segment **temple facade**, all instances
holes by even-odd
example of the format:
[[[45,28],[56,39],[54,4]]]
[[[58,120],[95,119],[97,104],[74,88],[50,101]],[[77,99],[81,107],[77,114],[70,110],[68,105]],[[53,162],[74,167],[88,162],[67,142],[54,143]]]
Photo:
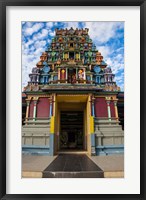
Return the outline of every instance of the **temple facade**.
[[[113,69],[106,64],[102,55],[96,48],[91,39],[88,33],[89,29],[71,29],[55,29],[55,36],[46,51],[42,53],[38,62],[29,75],[30,79],[22,94],[25,94],[26,106],[26,113],[24,123],[22,127],[22,153],[27,154],[54,155],[65,151],[84,151],[91,155],[102,155],[119,154],[124,152],[124,132],[119,120],[117,103],[120,89],[114,80],[115,75],[113,74],[112,70]]]

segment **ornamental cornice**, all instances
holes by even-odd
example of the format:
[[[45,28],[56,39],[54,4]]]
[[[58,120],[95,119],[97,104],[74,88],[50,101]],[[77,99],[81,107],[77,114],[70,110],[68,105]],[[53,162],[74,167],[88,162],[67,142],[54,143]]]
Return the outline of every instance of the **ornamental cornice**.
[[[38,98],[45,97],[50,98],[51,95],[47,94],[48,95],[41,94],[43,95],[39,94],[41,95],[37,94],[39,95],[34,95],[28,96],[28,99],[32,100],[30,99],[34,98]],[[27,100],[27,99],[26,98],[26,100]]]
[[[88,94],[57,94],[57,98],[58,97],[62,96],[60,97],[65,96],[86,96],[86,97],[90,95]]]

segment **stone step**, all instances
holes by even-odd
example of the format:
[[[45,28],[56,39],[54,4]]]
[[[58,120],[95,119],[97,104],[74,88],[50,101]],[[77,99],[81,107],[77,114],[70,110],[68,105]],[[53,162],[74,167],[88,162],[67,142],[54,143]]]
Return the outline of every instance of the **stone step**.
[[[80,154],[73,154],[67,155],[69,154],[60,154],[43,172],[43,178],[104,178],[104,173],[91,159],[86,156],[88,155]]]
[[[104,178],[104,172],[102,172],[96,171],[98,172],[93,171],[92,173],[92,171],[88,172],[90,171],[86,172],[88,171],[82,172],[73,172],[75,171],[69,172],[54,172],[49,171],[47,172],[43,172],[43,178]]]

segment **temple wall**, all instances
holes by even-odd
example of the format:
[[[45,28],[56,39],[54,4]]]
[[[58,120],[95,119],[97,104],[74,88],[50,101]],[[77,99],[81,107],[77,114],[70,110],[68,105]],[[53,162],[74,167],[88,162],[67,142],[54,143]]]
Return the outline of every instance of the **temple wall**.
[[[95,116],[98,117],[108,117],[107,106],[106,102],[104,97],[98,97],[100,98],[95,98]]]
[[[32,153],[43,154],[49,154],[50,144],[50,119],[46,120],[37,120],[34,122],[30,120],[28,124],[23,126],[22,129],[22,149],[23,153],[29,153],[34,154]]]
[[[94,119],[95,139],[95,147],[96,155],[102,155],[119,154],[124,152],[124,133],[122,129],[121,125],[119,125],[119,120],[117,119],[115,119],[115,111],[114,102],[113,100],[109,100],[110,104],[109,103],[110,107],[111,118],[108,118],[107,103],[104,97],[96,97],[95,102],[95,115]]]
[[[115,118],[110,121],[107,119],[98,118],[94,118],[95,134],[95,143],[96,155],[106,155],[115,154],[119,154],[124,152],[124,132],[122,129],[121,125],[119,125],[119,120],[118,122]]]
[[[50,107],[50,103],[48,98],[39,98],[37,105],[37,117],[49,117]]]
[[[29,110],[29,118],[25,121],[25,125],[22,128],[22,152],[28,154],[38,154],[49,155],[50,149],[50,115],[49,117],[50,110],[50,106],[49,99],[46,97],[39,97],[36,104],[36,114],[35,118],[33,118],[34,108],[34,100],[31,100]]]

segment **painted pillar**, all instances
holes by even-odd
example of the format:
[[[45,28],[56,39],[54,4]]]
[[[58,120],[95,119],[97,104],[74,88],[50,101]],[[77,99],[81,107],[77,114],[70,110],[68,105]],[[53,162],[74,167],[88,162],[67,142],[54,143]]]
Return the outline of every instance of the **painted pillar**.
[[[49,100],[50,104],[50,111],[49,115],[51,119],[52,113],[52,98],[51,96]]]
[[[38,99],[34,99],[34,103],[33,116],[33,121],[37,120],[36,119],[36,115],[37,107],[37,103]]]
[[[37,79],[36,81],[38,84],[39,80],[39,75],[37,75]]]
[[[79,53],[79,61],[80,59],[80,51]]]
[[[93,80],[93,75],[90,75],[91,79],[91,84]]]
[[[52,156],[54,155],[54,141],[55,127],[55,109],[56,111],[55,105],[56,101],[56,97],[57,96],[53,95],[53,100],[52,98],[53,102],[52,103],[53,111],[51,115],[50,128],[50,142],[49,151],[49,155]]]
[[[78,83],[78,69],[76,67],[76,83]]]
[[[51,80],[52,82],[51,83],[53,84],[53,75],[51,75]]]
[[[101,77],[99,75],[99,85],[101,82]]]
[[[94,106],[94,102],[95,98],[93,97],[92,96],[91,102],[90,106],[91,104],[91,109],[92,113],[91,111],[90,123],[90,127],[91,141],[91,155],[96,155],[95,145],[96,147],[95,140],[94,125],[94,119],[95,115]]]
[[[107,103],[108,116],[109,121],[111,121],[111,115],[110,104],[110,100],[108,100]]]
[[[52,156],[54,155],[54,129],[55,117],[53,116],[51,116],[50,127],[50,135],[49,148],[49,155]]]
[[[85,68],[83,68],[83,73],[84,71],[83,78],[85,81],[86,79],[86,77]],[[84,85],[86,83],[84,80]]]
[[[66,68],[66,82],[67,84],[68,76],[68,68]]]
[[[58,80],[60,80],[60,68],[58,68]],[[57,82],[60,83],[60,81]]]
[[[115,113],[116,120],[118,121],[118,112],[117,105],[117,101],[118,100],[114,101]]]
[[[92,116],[95,117],[95,113],[94,102],[95,98],[93,96],[92,99]]]
[[[26,100],[27,107],[26,110],[26,121],[28,121],[29,113],[30,100]],[[26,122],[26,124],[27,124],[27,123]]]

